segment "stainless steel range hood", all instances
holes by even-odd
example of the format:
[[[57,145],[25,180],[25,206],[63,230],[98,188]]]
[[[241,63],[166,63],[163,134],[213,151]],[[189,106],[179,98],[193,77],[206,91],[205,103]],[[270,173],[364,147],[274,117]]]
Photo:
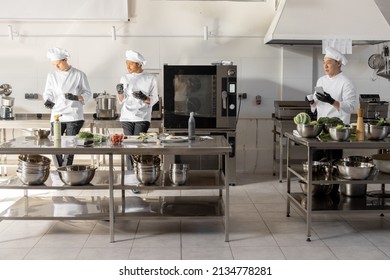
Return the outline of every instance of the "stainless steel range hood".
[[[377,44],[390,41],[390,26],[386,19],[390,17],[390,6],[385,4],[388,0],[297,0],[281,0],[276,12],[275,16],[265,36],[264,41],[265,44],[313,45],[321,45],[323,39],[351,39],[353,45],[360,45]]]

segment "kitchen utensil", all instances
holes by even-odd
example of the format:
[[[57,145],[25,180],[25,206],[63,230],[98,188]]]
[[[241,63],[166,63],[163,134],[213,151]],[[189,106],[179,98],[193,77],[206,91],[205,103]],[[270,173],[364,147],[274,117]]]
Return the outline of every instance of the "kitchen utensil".
[[[340,160],[336,162],[336,164],[337,168],[340,176],[346,179],[359,180],[367,179],[370,175],[376,164],[364,162],[352,162]]]
[[[169,173],[169,177],[173,185],[182,185],[186,183],[189,166],[188,164],[171,164],[170,166]]]
[[[90,183],[90,182],[93,178],[95,174],[96,168],[86,165],[68,165],[70,166],[65,166],[57,168],[58,173],[60,178],[62,182],[68,185],[85,185]]]
[[[366,123],[364,127],[364,131],[365,137],[369,140],[383,140],[388,135],[389,131],[389,126],[383,126],[370,124]]]
[[[390,173],[390,154],[384,153],[386,154],[376,154],[372,155],[372,158],[373,162],[378,170],[381,172],[386,173]]]
[[[323,169],[322,169],[325,163],[326,162],[316,161],[312,161],[312,172],[313,174],[317,174],[322,173]],[[304,173],[308,173],[308,163],[307,161],[302,163]]]
[[[35,136],[39,139],[43,139],[48,138],[48,135],[49,137],[51,131],[49,130],[45,130],[39,129],[34,131]]]
[[[158,179],[160,175],[160,165],[138,163],[138,164],[135,165],[135,171],[136,177],[138,181],[145,185],[150,185],[155,183]]]
[[[330,129],[329,127],[329,133],[331,138],[336,141],[344,141],[348,140],[351,134],[352,130],[348,127],[339,128],[335,127],[331,127]]]
[[[353,197],[365,196],[367,192],[367,184],[340,184],[340,190],[343,195]]]
[[[372,157],[368,156],[347,156],[342,159],[343,161],[360,162],[372,162]]]
[[[50,171],[49,170],[40,172],[32,173],[28,173],[24,171],[22,171],[18,169],[16,172],[17,176],[23,184],[30,185],[38,185],[42,184],[47,180],[50,173]]]
[[[96,104],[96,118],[99,119],[113,119],[117,118],[116,107],[117,102],[116,97],[105,92],[101,94],[100,94],[95,98]]]
[[[321,132],[324,126],[320,125],[301,124],[297,124],[297,130],[300,136],[308,138],[314,138],[318,136]]]
[[[324,196],[329,195],[333,188],[333,185],[326,185],[312,184],[311,192],[313,196]],[[307,195],[307,183],[303,181],[299,181],[299,183],[303,193],[306,195]]]
[[[379,68],[384,66],[385,65],[385,61],[384,57],[380,54],[373,54],[369,57],[368,62],[368,64],[370,68],[375,69],[379,69]]]

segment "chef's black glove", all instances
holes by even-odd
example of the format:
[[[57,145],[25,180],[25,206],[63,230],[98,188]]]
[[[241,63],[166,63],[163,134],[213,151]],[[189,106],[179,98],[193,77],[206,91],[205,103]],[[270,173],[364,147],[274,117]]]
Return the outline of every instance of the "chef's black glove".
[[[51,102],[53,101],[47,100],[46,101],[44,104],[44,106],[48,109],[53,109],[53,108],[55,104],[56,103]]]
[[[306,95],[305,100],[305,101],[309,103],[311,105],[315,102],[314,99],[311,100],[310,101]]]
[[[328,103],[332,105],[335,101],[336,100],[332,98],[331,95],[325,92],[323,93],[316,92],[316,95],[317,99],[323,102]]]
[[[116,89],[118,94],[123,94],[124,92],[124,88],[123,84],[117,84]]]
[[[76,101],[78,101],[78,96],[70,93],[65,93],[65,98],[69,100]]]
[[[134,97],[143,101],[144,101],[148,98],[145,94],[140,91],[136,91],[132,93]]]

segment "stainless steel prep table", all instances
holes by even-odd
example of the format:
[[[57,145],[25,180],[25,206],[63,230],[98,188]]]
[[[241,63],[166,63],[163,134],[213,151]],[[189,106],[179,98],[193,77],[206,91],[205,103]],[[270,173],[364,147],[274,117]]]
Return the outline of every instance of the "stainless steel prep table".
[[[310,241],[311,231],[311,216],[313,211],[331,213],[340,210],[344,211],[348,210],[355,211],[377,211],[381,214],[386,211],[390,211],[390,198],[373,198],[361,204],[356,197],[355,202],[359,202],[357,206],[343,207],[339,205],[326,206],[322,205],[318,209],[314,209],[313,198],[311,195],[306,196],[301,193],[291,193],[291,175],[294,175],[307,183],[308,188],[306,193],[311,193],[312,184],[338,184],[342,183],[349,184],[381,184],[383,191],[386,184],[390,183],[390,174],[378,172],[371,175],[365,180],[349,180],[340,178],[336,176],[328,177],[324,176],[313,176],[312,171],[312,152],[316,149],[354,149],[358,150],[365,149],[372,149],[374,155],[380,149],[390,149],[390,138],[380,141],[364,140],[366,141],[358,141],[352,140],[340,142],[331,140],[322,140],[318,138],[310,138],[298,137],[286,132],[285,136],[287,140],[287,216],[290,216],[290,203],[292,203],[306,215],[307,225],[307,241]],[[290,160],[290,147],[291,143],[305,146],[307,150],[307,159],[309,163],[307,175],[304,175],[302,168],[300,169],[291,167]],[[305,206],[303,206],[301,200],[305,198],[306,200]],[[354,198],[350,198],[351,206]]]
[[[231,151],[231,147],[224,136],[214,136],[213,139],[201,140],[198,136],[195,142],[167,143],[123,143],[120,145],[114,145],[109,142],[91,147],[80,147],[76,146],[64,147],[59,148],[54,146],[52,141],[47,145],[40,145],[34,137],[27,136],[14,139],[0,145],[3,154],[72,154],[99,155],[104,154],[109,156],[108,184],[99,187],[91,185],[83,186],[61,186],[61,187],[41,185],[42,186],[30,186],[22,185],[20,181],[17,186],[4,185],[0,185],[0,188],[6,189],[15,188],[26,190],[33,189],[104,189],[108,190],[108,216],[101,216],[97,219],[109,219],[110,227],[110,241],[114,243],[114,222],[116,218],[131,219],[132,215],[119,215],[114,210],[114,190],[122,190],[122,203],[124,203],[124,190],[134,188],[134,186],[126,186],[123,181],[124,175],[124,163],[122,163],[120,184],[115,184],[113,162],[113,155],[120,155],[123,157],[128,154],[149,155],[201,155],[205,154],[210,155],[219,155],[221,162],[220,169],[215,172],[189,173],[189,177],[193,177],[185,186],[171,186],[169,180],[159,180],[160,184],[155,186],[144,186],[145,189],[150,190],[156,189],[160,190],[203,189],[214,189],[219,190],[219,195],[222,199],[222,191],[225,190],[225,198],[223,203],[224,211],[225,235],[225,241],[229,241],[229,186],[228,181],[229,173],[223,174],[222,169],[222,160],[227,167],[229,164],[228,158]],[[16,217],[19,219],[44,219],[48,218],[53,219],[53,217],[29,217],[29,214],[21,217]],[[12,214],[7,212],[0,219],[15,219]],[[77,216],[78,219],[83,219],[83,216]],[[85,220],[92,217],[84,216]],[[207,180],[204,179],[208,176]]]

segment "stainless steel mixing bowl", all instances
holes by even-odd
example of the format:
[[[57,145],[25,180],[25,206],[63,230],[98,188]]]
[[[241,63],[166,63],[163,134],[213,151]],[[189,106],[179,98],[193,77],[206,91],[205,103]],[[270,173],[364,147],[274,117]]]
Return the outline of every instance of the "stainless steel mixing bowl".
[[[60,178],[62,182],[68,185],[82,185],[89,184],[93,178],[95,174],[96,168],[86,165],[68,165],[70,166],[65,166],[57,168],[58,173]]]
[[[352,129],[348,127],[339,128],[335,127],[330,127],[329,129],[329,133],[331,138],[336,141],[345,141],[349,139],[352,132]]]
[[[365,137],[369,140],[383,140],[389,133],[389,126],[384,126],[368,124],[366,123],[364,129],[365,127]]]
[[[135,171],[136,177],[140,183],[144,184],[145,185],[150,185],[155,183],[158,179],[160,175],[161,170],[160,165],[147,164],[143,164],[139,163],[135,165]]]
[[[340,176],[346,179],[359,180],[365,179],[369,177],[371,173],[375,166],[375,164],[366,162],[352,162],[340,160],[336,162],[336,165]]]
[[[313,196],[324,196],[329,195],[333,188],[333,185],[324,185],[312,184],[311,192]],[[307,183],[303,181],[299,181],[299,183],[303,193],[306,195],[307,195]]]
[[[171,164],[170,166],[169,173],[169,177],[173,185],[182,185],[186,183],[189,166],[188,164]]]
[[[314,138],[318,136],[321,132],[324,126],[320,125],[301,124],[297,124],[297,130],[300,136],[307,138]]]
[[[47,180],[50,173],[50,170],[48,169],[40,172],[31,173],[27,173],[20,170],[16,170],[16,172],[17,176],[23,184],[30,185],[40,185],[44,183]]]
[[[390,173],[390,154],[386,154],[376,154],[372,155],[372,159],[374,164],[375,164],[377,169],[381,172],[386,173]]]

